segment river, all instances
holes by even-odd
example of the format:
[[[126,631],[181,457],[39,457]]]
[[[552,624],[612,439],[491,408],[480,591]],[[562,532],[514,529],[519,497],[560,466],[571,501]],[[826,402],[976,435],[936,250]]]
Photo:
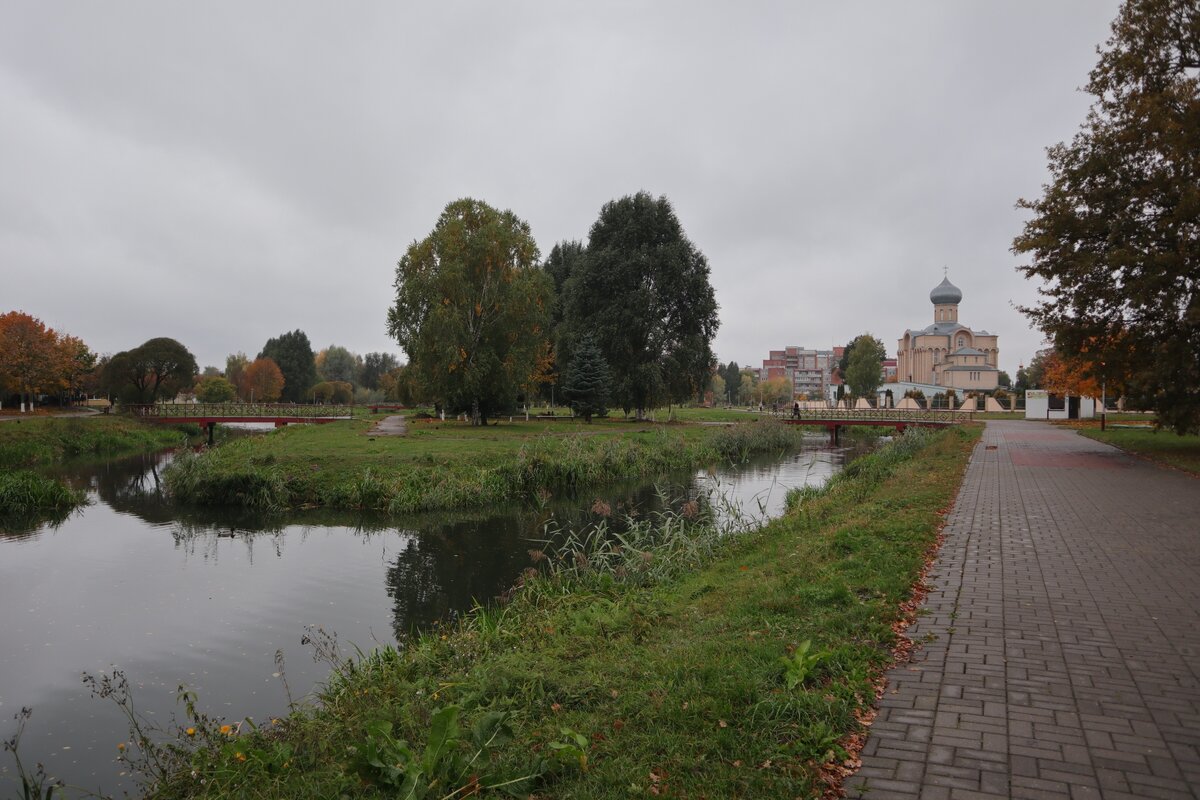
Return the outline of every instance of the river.
[[[827,448],[819,438],[797,453],[640,485],[609,487],[574,497],[554,499],[544,508],[392,518],[315,512],[273,519],[244,512],[175,509],[163,499],[158,478],[170,454],[140,457],[66,470],[68,480],[87,489],[92,504],[62,521],[0,529],[0,740],[15,732],[14,716],[24,705],[33,708],[19,750],[27,768],[41,761],[48,773],[77,787],[113,794],[136,789],[118,758],[117,744],[128,739],[128,727],[113,702],[92,698],[80,676],[123,670],[131,683],[137,709],[165,727],[173,714],[183,715],[175,696],[181,683],[198,694],[201,709],[234,722],[249,717],[259,721],[286,712],[289,692],[298,700],[329,674],[301,641],[310,628],[332,632],[349,651],[402,641],[411,631],[462,612],[505,591],[527,565],[548,514],[577,520],[598,496],[619,509],[654,507],[657,484],[675,497],[694,491],[717,492],[752,516],[778,515],[789,487],[820,484],[841,467],[851,451]],[[14,793],[12,756],[0,751],[0,797]]]

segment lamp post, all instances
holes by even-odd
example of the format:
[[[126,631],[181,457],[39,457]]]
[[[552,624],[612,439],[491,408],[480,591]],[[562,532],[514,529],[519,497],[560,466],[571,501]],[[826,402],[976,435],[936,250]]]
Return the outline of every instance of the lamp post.
[[[1101,427],[1101,431],[1106,431],[1106,377],[1103,371],[1106,363],[1102,361],[1100,364],[1102,371],[1102,392]]]

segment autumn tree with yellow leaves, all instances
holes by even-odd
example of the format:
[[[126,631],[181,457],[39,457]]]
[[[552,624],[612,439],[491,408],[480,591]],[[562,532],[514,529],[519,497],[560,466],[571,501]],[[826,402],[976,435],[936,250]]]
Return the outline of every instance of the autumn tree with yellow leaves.
[[[387,315],[387,329],[409,356],[409,370],[428,396],[451,411],[469,411],[473,425],[486,424],[487,417],[513,405],[522,390],[532,386],[549,363],[548,335],[554,291],[551,279],[538,265],[539,253],[528,224],[507,210],[498,210],[481,201],[465,198],[448,204],[428,237],[412,243],[396,267],[396,302]]]

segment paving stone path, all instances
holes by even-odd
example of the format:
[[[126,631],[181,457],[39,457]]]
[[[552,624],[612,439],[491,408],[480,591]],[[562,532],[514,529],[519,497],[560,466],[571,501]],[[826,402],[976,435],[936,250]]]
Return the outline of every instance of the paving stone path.
[[[368,435],[373,436],[401,436],[406,435],[407,431],[406,421],[404,415],[391,415],[378,422],[368,431]]]
[[[863,767],[846,782],[851,797],[935,800],[1023,798],[1200,798],[1200,479],[1156,466],[1045,422],[989,421],[945,528],[946,539],[932,573],[925,614],[908,632],[915,642],[928,639],[912,661],[891,671],[880,710],[863,753]]]

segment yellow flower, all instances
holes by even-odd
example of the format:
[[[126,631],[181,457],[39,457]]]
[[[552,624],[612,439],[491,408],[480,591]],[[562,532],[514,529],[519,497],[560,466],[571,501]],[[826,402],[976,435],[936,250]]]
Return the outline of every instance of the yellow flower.
[[[231,725],[225,724],[227,725],[223,725],[219,728],[219,732],[224,735],[231,735],[233,730]]]
[[[245,754],[241,752],[235,752],[235,758],[240,762],[245,762],[246,758]]]
[[[195,727],[190,727],[186,729],[186,735],[190,737],[195,735],[196,731]]]
[[[123,743],[118,743],[117,748],[119,751],[123,752],[126,748],[126,744],[122,742]]]

